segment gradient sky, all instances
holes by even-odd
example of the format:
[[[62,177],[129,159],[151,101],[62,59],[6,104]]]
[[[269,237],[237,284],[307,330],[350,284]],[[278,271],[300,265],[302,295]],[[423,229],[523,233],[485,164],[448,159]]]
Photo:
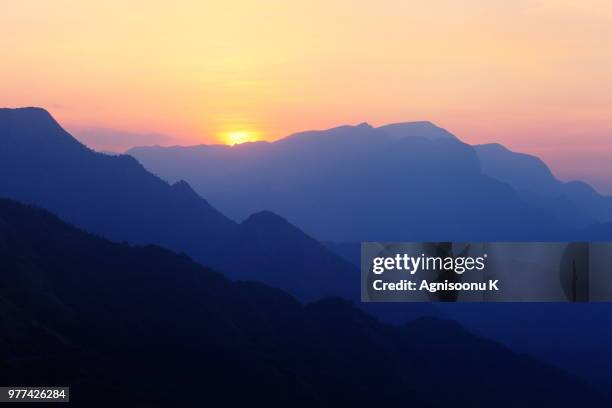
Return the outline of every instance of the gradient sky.
[[[612,3],[608,0],[443,0],[413,1],[400,0],[184,1],[118,1],[19,0],[3,3],[0,15],[0,106],[44,106],[68,129],[97,149],[121,150],[134,145],[227,142],[230,131],[238,138],[276,139],[292,132],[366,121],[374,125],[400,121],[429,120],[451,131],[469,143],[500,142],[508,147],[542,156],[561,178],[582,178],[612,195]]]

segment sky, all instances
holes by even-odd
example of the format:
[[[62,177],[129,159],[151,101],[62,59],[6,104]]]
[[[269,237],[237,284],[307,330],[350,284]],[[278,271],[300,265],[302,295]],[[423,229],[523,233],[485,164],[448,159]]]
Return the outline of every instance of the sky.
[[[608,0],[377,0],[295,0],[289,1],[251,0],[221,1],[189,0],[160,1],[21,0],[3,2],[0,18],[0,107],[40,106],[49,110],[70,132],[95,149],[121,151],[134,145],[161,144],[231,143],[257,139],[274,140],[298,131],[367,122],[375,126],[393,122],[428,120],[449,130],[468,143],[500,142],[512,149],[538,155],[563,179],[583,179],[612,195],[612,3]]]

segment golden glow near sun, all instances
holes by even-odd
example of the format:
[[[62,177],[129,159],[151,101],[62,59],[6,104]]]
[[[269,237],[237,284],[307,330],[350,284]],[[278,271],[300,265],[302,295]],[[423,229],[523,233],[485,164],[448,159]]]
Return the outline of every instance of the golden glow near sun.
[[[2,53],[0,107],[39,106],[46,108],[68,129],[109,128],[122,132],[148,135],[151,131],[172,137],[162,144],[191,145],[201,143],[237,144],[255,140],[272,140],[299,131],[328,128],[367,121],[376,125],[416,120],[430,120],[472,144],[499,142],[513,149],[540,156],[553,167],[556,175],[568,179],[606,180],[612,172],[610,138],[612,127],[612,53],[604,40],[612,38],[612,0],[478,0],[386,1],[308,0],[279,1],[237,0],[231,2],[191,0],[149,0],[143,8],[143,1],[9,0],[0,2],[0,49]],[[90,139],[91,147],[119,151],[157,140],[118,138]]]
[[[225,144],[232,145],[241,144],[247,142],[252,142],[258,140],[258,136],[256,132],[248,131],[228,131],[223,136],[223,141]]]

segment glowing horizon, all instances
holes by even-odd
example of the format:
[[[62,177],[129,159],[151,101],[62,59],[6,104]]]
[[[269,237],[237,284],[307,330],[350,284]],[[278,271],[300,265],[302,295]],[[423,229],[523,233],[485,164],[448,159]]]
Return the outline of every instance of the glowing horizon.
[[[292,2],[243,0],[221,3],[180,0],[170,5],[160,0],[125,2],[110,0],[105,2],[62,0],[51,2],[25,0],[4,5],[0,20],[0,45],[4,53],[0,71],[3,81],[0,106],[42,106],[78,137],[98,131],[93,147],[122,150],[137,144],[229,143],[240,138],[274,140],[298,131],[366,122],[376,125],[428,119],[469,143],[499,142],[512,149],[541,156],[561,178],[582,178],[612,192],[612,54],[607,45],[612,37],[612,4],[605,0],[519,0],[511,2],[475,0],[433,0],[426,3],[395,0],[362,3],[344,0],[297,0]]]
[[[228,131],[223,134],[222,142],[229,145],[235,145],[244,143],[257,141],[260,140],[259,135],[257,131],[245,130],[238,130],[234,131]]]

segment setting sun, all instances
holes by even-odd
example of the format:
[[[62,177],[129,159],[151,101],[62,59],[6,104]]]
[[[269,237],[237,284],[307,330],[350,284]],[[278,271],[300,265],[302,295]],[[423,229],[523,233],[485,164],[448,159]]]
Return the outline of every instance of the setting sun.
[[[222,139],[225,144],[233,145],[240,144],[248,142],[252,142],[258,140],[256,133],[251,131],[231,131],[226,133],[225,133]]]

